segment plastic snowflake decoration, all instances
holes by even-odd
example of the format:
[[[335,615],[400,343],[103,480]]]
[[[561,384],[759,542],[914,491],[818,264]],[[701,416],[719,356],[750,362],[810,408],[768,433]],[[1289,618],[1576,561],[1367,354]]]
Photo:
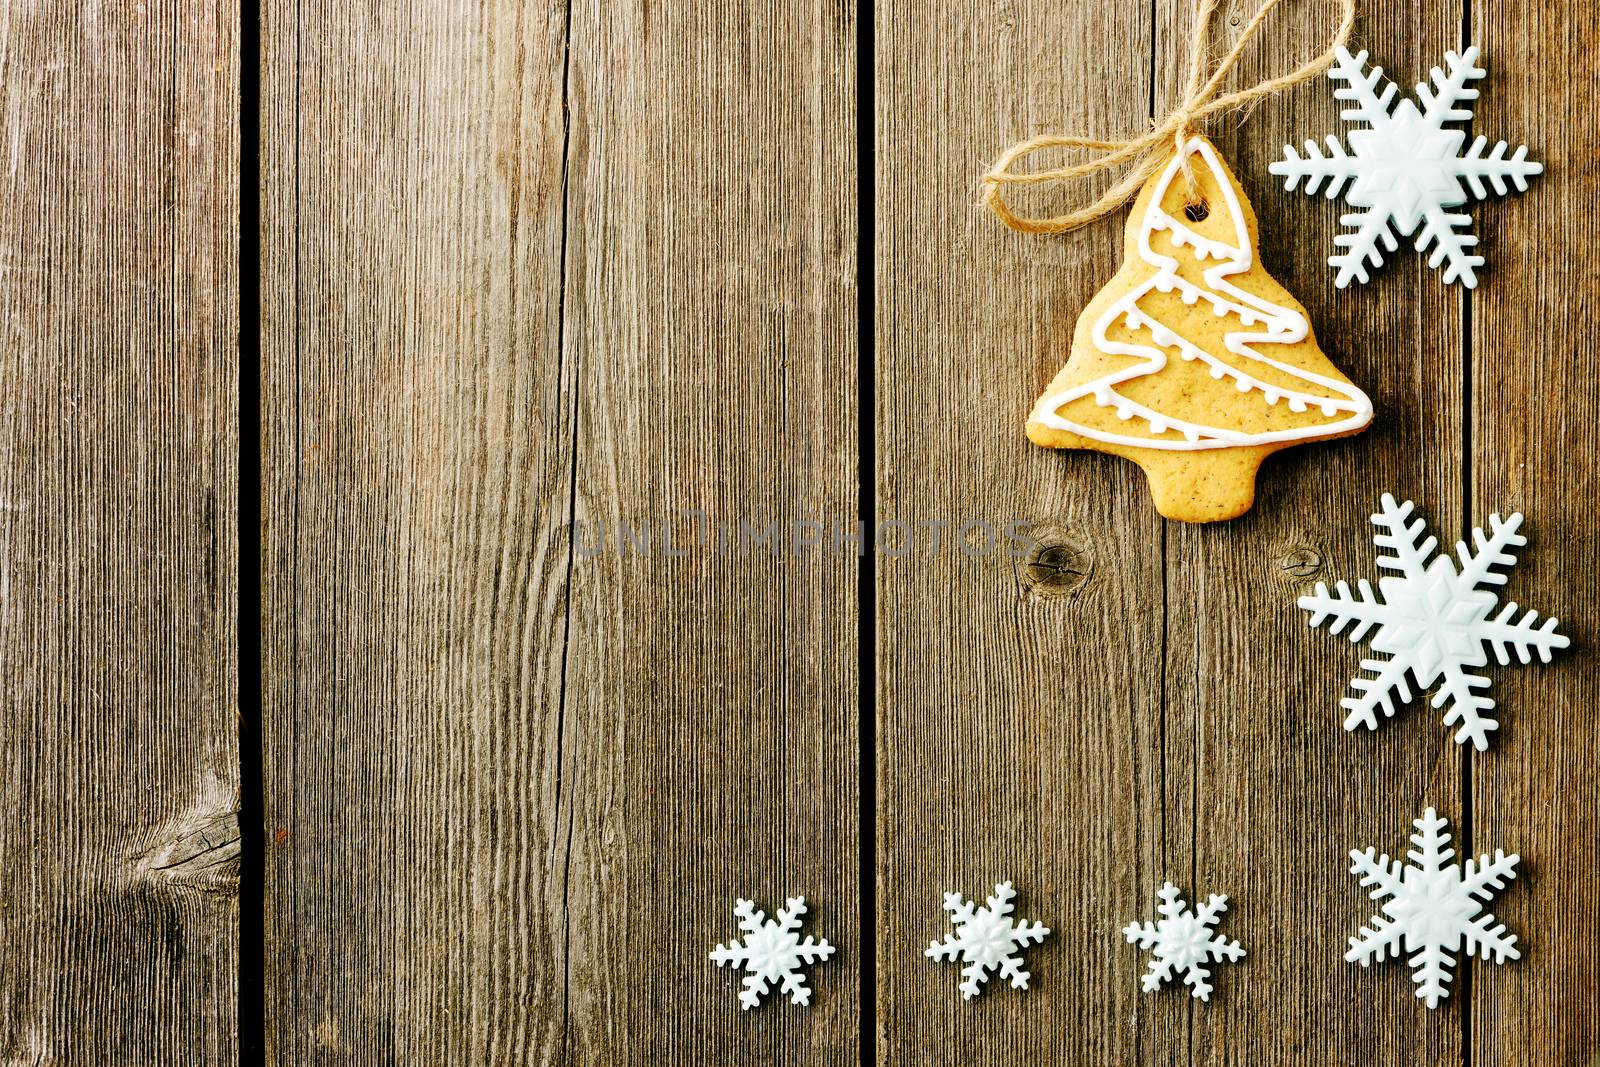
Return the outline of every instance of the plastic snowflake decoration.
[[[798,932],[806,909],[804,897],[789,898],[774,920],[767,921],[764,913],[755,910],[752,900],[738,899],[734,910],[745,938],[725,946],[719,943],[709,957],[719,966],[730,963],[743,966],[750,974],[742,980],[745,987],[739,995],[743,1010],[755,1007],[774,981],[779,982],[783,993],[787,993],[794,1005],[809,1005],[810,993],[799,967],[827,959],[836,949],[825,940],[817,941],[809,935],[801,942]]]
[[[1377,678],[1357,677],[1350,683],[1355,695],[1343,698],[1346,731],[1363,725],[1376,730],[1378,709],[1387,717],[1413,697],[1407,674],[1424,690],[1441,681],[1432,706],[1449,705],[1443,723],[1461,725],[1454,736],[1458,744],[1470,738],[1477,750],[1487,749],[1487,733],[1498,728],[1498,721],[1486,716],[1496,703],[1484,693],[1491,680],[1474,672],[1488,663],[1486,646],[1492,646],[1501,666],[1510,663],[1509,649],[1526,665],[1535,653],[1547,663],[1553,649],[1567,647],[1569,639],[1555,632],[1559,620],[1549,616],[1537,627],[1538,613],[1531,610],[1517,620],[1518,605],[1513,601],[1491,616],[1498,598],[1487,586],[1504,585],[1508,578],[1491,568],[1517,562],[1510,550],[1527,544],[1518,531],[1524,518],[1518,513],[1503,521],[1497,513],[1490,518],[1491,536],[1473,529],[1476,552],[1457,542],[1460,572],[1447,552],[1434,558],[1437,537],[1417,543],[1427,524],[1421,518],[1408,522],[1415,506],[1384,493],[1381,510],[1370,519],[1380,531],[1373,540],[1381,550],[1377,566],[1399,573],[1379,578],[1380,601],[1367,580],[1360,580],[1357,595],[1341,580],[1331,594],[1326,583],[1318,582],[1314,594],[1298,598],[1313,628],[1331,620],[1330,631],[1337,634],[1350,625],[1349,640],[1356,642],[1377,626],[1371,648],[1392,658],[1361,660],[1362,670],[1377,672]]]
[[[950,912],[958,933],[946,935],[943,941],[934,940],[925,952],[926,957],[938,960],[962,959],[968,965],[962,969],[963,980],[959,987],[965,1000],[977,996],[993,968],[1016,989],[1027,989],[1029,976],[1017,951],[1029,944],[1041,942],[1051,931],[1037,922],[1014,922],[1011,917],[1015,892],[1010,880],[996,885],[994,893],[981,909],[955,892],[944,893],[943,907]]]
[[[1436,66],[1430,73],[1437,92],[1424,83],[1416,87],[1418,104],[1408,99],[1389,111],[1396,89],[1378,66],[1366,73],[1367,51],[1353,57],[1342,46],[1328,77],[1347,84],[1333,95],[1352,104],[1340,113],[1343,120],[1366,122],[1370,128],[1349,131],[1350,155],[1333,135],[1326,137],[1327,157],[1314,140],[1305,141],[1306,158],[1285,145],[1286,158],[1269,165],[1270,172],[1287,177],[1286,188],[1292,192],[1303,177],[1307,194],[1315,194],[1325,180],[1327,198],[1333,199],[1349,184],[1346,202],[1356,210],[1341,217],[1341,224],[1357,229],[1334,238],[1339,250],[1327,261],[1337,269],[1335,285],[1345,288],[1353,279],[1368,282],[1368,265],[1380,266],[1384,248],[1393,253],[1397,246],[1395,232],[1405,237],[1416,233],[1415,248],[1422,253],[1433,247],[1429,267],[1445,265],[1444,282],[1460,281],[1470,288],[1476,285],[1475,269],[1485,261],[1472,252],[1479,239],[1467,231],[1471,217],[1450,210],[1487,194],[1486,181],[1497,195],[1505,195],[1508,183],[1525,192],[1528,178],[1543,172],[1542,164],[1526,159],[1527,148],[1520,145],[1508,159],[1503,139],[1485,155],[1486,137],[1480,136],[1462,153],[1465,131],[1445,128],[1445,123],[1472,120],[1472,111],[1463,105],[1480,95],[1467,84],[1486,76],[1477,62],[1480,50],[1474,45],[1461,54],[1446,52],[1447,74]]]
[[[1402,940],[1417,984],[1416,994],[1431,1010],[1447,995],[1456,950],[1464,940],[1467,953],[1500,963],[1520,957],[1514,937],[1489,914],[1479,915],[1482,905],[1514,877],[1519,857],[1496,850],[1492,859],[1487,854],[1461,865],[1448,863],[1456,854],[1448,845],[1451,836],[1442,830],[1447,824],[1431,806],[1414,823],[1419,832],[1410,837],[1415,847],[1407,853],[1409,866],[1384,854],[1375,858],[1375,848],[1350,852],[1352,873],[1358,875],[1374,901],[1387,898],[1382,914],[1373,917],[1358,937],[1352,937],[1345,959],[1365,966],[1400,954]]]
[[[1227,896],[1211,895],[1203,906],[1191,913],[1175,885],[1167,881],[1158,894],[1163,903],[1157,909],[1162,916],[1155,924],[1130,922],[1122,931],[1127,940],[1142,949],[1153,949],[1155,956],[1142,980],[1143,992],[1153,992],[1176,973],[1183,974],[1183,982],[1191,987],[1191,996],[1208,1002],[1212,987],[1207,981],[1211,973],[1202,965],[1209,961],[1238,960],[1246,954],[1240,944],[1215,934],[1211,928],[1226,910]]]

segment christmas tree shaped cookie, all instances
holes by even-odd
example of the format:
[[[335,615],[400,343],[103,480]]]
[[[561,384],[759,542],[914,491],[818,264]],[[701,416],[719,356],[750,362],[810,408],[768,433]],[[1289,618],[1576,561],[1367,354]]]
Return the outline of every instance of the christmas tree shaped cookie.
[[[1177,155],[1146,184],[1134,204],[1126,232],[1124,265],[1080,314],[1068,363],[1047,388],[1028,419],[1027,435],[1040,446],[1105,451],[1132,460],[1146,472],[1156,508],[1166,518],[1192,522],[1232,519],[1247,511],[1253,502],[1256,471],[1266,456],[1290,445],[1357,434],[1371,422],[1371,402],[1318,349],[1303,309],[1258,263],[1257,218],[1238,184],[1209,141],[1195,136],[1184,144],[1194,190],[1183,178],[1182,159]]]

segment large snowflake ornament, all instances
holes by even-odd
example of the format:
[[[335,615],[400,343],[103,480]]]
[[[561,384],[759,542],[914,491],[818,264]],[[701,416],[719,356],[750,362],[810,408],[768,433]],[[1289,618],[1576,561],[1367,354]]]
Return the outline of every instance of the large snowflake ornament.
[[[924,955],[935,960],[962,960],[968,965],[962,969],[963,980],[959,987],[965,1000],[977,995],[993,969],[1016,989],[1027,989],[1030,975],[1023,967],[1018,950],[1032,943],[1041,942],[1051,931],[1037,922],[1015,921],[1011,918],[1015,893],[1011,881],[996,884],[994,893],[981,908],[953,891],[944,894],[943,907],[952,913],[951,920],[957,927],[957,933],[946,935],[943,941],[933,940]]]
[[[1409,953],[1417,997],[1425,1000],[1430,1010],[1448,995],[1455,952],[1464,941],[1468,956],[1475,954],[1498,963],[1520,958],[1515,938],[1489,914],[1480,915],[1481,906],[1514,877],[1519,857],[1497,849],[1492,858],[1485,854],[1462,865],[1448,863],[1455,855],[1443,820],[1431,806],[1413,823],[1419,832],[1412,835],[1408,866],[1370,847],[1363,851],[1351,850],[1351,873],[1358,875],[1373,900],[1386,900],[1381,914],[1372,917],[1357,937],[1352,937],[1345,959],[1366,966],[1404,951]]]
[[[1209,961],[1238,960],[1246,954],[1239,943],[1218,935],[1211,929],[1226,909],[1227,896],[1211,895],[1204,904],[1192,913],[1175,885],[1167,881],[1158,894],[1162,902],[1157,909],[1162,918],[1155,923],[1130,923],[1121,931],[1127,940],[1142,949],[1154,949],[1154,955],[1142,980],[1144,992],[1153,992],[1176,973],[1183,974],[1183,982],[1191,987],[1191,996],[1208,1002],[1213,988],[1207,980],[1211,974],[1204,964]]]
[[[1387,717],[1413,698],[1408,673],[1420,690],[1441,683],[1431,703],[1435,708],[1448,704],[1444,724],[1461,724],[1454,736],[1458,744],[1470,738],[1477,750],[1487,749],[1487,734],[1499,727],[1487,714],[1496,704],[1485,692],[1491,680],[1474,672],[1488,663],[1487,646],[1492,646],[1500,665],[1510,664],[1510,650],[1526,665],[1535,653],[1548,663],[1552,650],[1568,646],[1568,638],[1555,632],[1558,620],[1548,616],[1540,626],[1536,610],[1517,618],[1518,604],[1509,602],[1495,614],[1497,595],[1487,587],[1506,584],[1507,576],[1492,569],[1517,562],[1510,550],[1527,544],[1518,531],[1524,519],[1519,512],[1504,520],[1497,514],[1490,516],[1490,536],[1474,528],[1475,551],[1458,541],[1459,573],[1449,553],[1434,556],[1437,537],[1418,542],[1427,525],[1422,518],[1410,519],[1415,506],[1384,493],[1380,511],[1370,519],[1380,531],[1373,540],[1381,550],[1377,566],[1399,574],[1379,578],[1380,601],[1367,580],[1359,580],[1356,595],[1343,580],[1331,592],[1325,582],[1318,582],[1314,594],[1300,597],[1297,604],[1311,615],[1312,628],[1327,622],[1335,635],[1350,627],[1349,638],[1355,643],[1377,626],[1371,647],[1390,659],[1363,659],[1361,669],[1378,673],[1376,678],[1357,677],[1350,683],[1355,695],[1343,698],[1346,731],[1363,725],[1376,730],[1378,709]]]
[[[1397,88],[1384,78],[1381,66],[1366,72],[1367,51],[1354,56],[1341,47],[1328,77],[1347,84],[1334,97],[1351,105],[1341,112],[1342,120],[1366,122],[1370,128],[1350,131],[1350,155],[1333,135],[1326,137],[1327,157],[1313,139],[1305,142],[1306,157],[1285,145],[1286,158],[1269,165],[1271,173],[1286,176],[1286,189],[1293,191],[1303,177],[1307,194],[1315,194],[1325,180],[1328,200],[1350,186],[1344,200],[1356,210],[1341,217],[1341,224],[1357,228],[1334,239],[1340,250],[1328,259],[1337,270],[1335,285],[1345,288],[1352,280],[1369,281],[1368,267],[1383,263],[1383,249],[1396,250],[1396,235],[1416,235],[1415,248],[1422,253],[1433,247],[1429,267],[1445,266],[1444,280],[1476,287],[1475,269],[1485,261],[1473,251],[1479,240],[1468,231],[1470,216],[1449,210],[1488,194],[1487,182],[1497,195],[1505,195],[1509,184],[1525,192],[1528,178],[1542,172],[1542,164],[1526,159],[1527,149],[1521,145],[1508,157],[1503,139],[1485,154],[1487,138],[1479,135],[1463,155],[1464,130],[1445,128],[1446,123],[1472,120],[1472,111],[1463,105],[1480,95],[1469,83],[1485,77],[1476,45],[1459,54],[1446,52],[1447,73],[1436,66],[1430,73],[1436,90],[1424,82],[1416,87],[1417,103],[1407,99],[1389,111]]]
[[[828,958],[836,949],[825,940],[817,941],[808,934],[802,943],[798,933],[806,909],[804,897],[789,898],[774,920],[768,921],[763,912],[755,910],[752,900],[737,899],[735,910],[740,928],[747,936],[726,946],[719,943],[709,956],[719,967],[730,963],[751,973],[741,981],[745,987],[739,995],[743,1009],[754,1008],[773,982],[777,982],[795,1005],[809,1005],[810,991],[799,968]]]

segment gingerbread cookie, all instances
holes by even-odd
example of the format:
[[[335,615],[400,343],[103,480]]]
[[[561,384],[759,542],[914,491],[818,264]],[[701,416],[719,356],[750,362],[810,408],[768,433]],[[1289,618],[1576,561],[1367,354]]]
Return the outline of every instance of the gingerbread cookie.
[[[1146,472],[1156,509],[1169,519],[1200,523],[1235,518],[1252,506],[1257,468],[1267,455],[1291,445],[1357,434],[1371,422],[1372,404],[1318,349],[1303,307],[1259,265],[1257,221],[1248,200],[1211,143],[1198,135],[1185,141],[1190,181],[1177,154],[1141,189],[1126,229],[1125,262],[1110,282],[1092,299],[1077,321],[1070,358],[1037,402],[1026,425],[1029,439],[1046,447],[1103,451],[1133,460]]]

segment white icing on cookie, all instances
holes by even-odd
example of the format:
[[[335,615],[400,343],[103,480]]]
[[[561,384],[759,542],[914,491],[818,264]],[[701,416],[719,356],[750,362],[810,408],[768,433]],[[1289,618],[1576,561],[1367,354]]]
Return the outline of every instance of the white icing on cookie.
[[[1138,357],[1141,362],[1040,399],[1033,416],[1036,422],[1103,442],[1163,450],[1187,451],[1247,446],[1328,437],[1366,427],[1373,417],[1370,399],[1356,386],[1266,357],[1253,344],[1292,344],[1304,340],[1310,331],[1304,316],[1232,286],[1226,278],[1249,270],[1253,261],[1248,232],[1236,193],[1208,143],[1194,138],[1185,145],[1186,155],[1199,154],[1216,177],[1236,232],[1233,244],[1200,236],[1160,207],[1181,163],[1176,154],[1163,174],[1143,220],[1138,247],[1140,259],[1158,269],[1155,275],[1119,298],[1095,323],[1092,340],[1100,352]],[[1167,348],[1176,348],[1184,361],[1201,360],[1215,379],[1229,378],[1240,393],[1256,392],[1270,406],[1285,401],[1293,413],[1315,408],[1331,419],[1343,411],[1348,416],[1333,423],[1254,433],[1179,420],[1133,401],[1115,390],[1124,382],[1161,372],[1168,363]],[[1199,348],[1137,308],[1139,298],[1152,291],[1176,292],[1187,306],[1204,301],[1218,317],[1235,316],[1251,330],[1225,334],[1226,350],[1332,392],[1336,397],[1319,396],[1271,384]],[[1151,434],[1180,431],[1183,440],[1120,434],[1077,423],[1058,414],[1060,408],[1087,395],[1125,421],[1137,417],[1147,424]],[[1175,244],[1193,247],[1197,258],[1219,260],[1203,274],[1210,291],[1194,285],[1178,274],[1178,261],[1151,248],[1151,236],[1165,230]],[[1111,340],[1106,331],[1121,319],[1132,329],[1145,328],[1159,347]]]

